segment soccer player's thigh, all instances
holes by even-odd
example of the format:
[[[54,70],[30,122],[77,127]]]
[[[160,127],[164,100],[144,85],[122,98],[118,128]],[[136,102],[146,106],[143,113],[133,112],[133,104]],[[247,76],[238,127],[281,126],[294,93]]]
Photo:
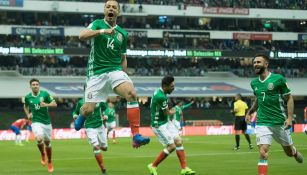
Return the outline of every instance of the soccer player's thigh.
[[[43,127],[41,123],[32,123],[31,127],[32,125],[32,130],[34,135],[36,139],[43,139],[43,135],[44,135],[43,131]]]
[[[156,127],[152,127],[153,131],[157,137],[158,141],[163,145],[165,145],[163,146],[169,145],[174,143],[174,140],[172,135],[167,127],[167,123],[162,125],[157,128]]]
[[[273,135],[273,139],[274,137],[275,141],[284,146],[288,146],[293,145],[293,142],[290,134],[290,130],[288,129],[284,129],[284,127],[282,126],[274,126],[276,127],[272,127]]]
[[[51,141],[52,135],[52,128],[51,124],[46,124],[48,125],[42,124],[43,136],[43,140],[46,141]]]
[[[132,81],[127,74],[123,71],[114,71],[109,73],[109,80],[112,87],[112,89],[113,89],[119,85],[125,82],[130,82],[132,86],[131,86],[133,89],[133,83]]]
[[[256,126],[255,130],[256,136],[256,141],[257,145],[263,145],[261,144],[271,145],[272,143],[273,136],[272,138],[273,133],[269,127],[267,126]]]
[[[88,140],[89,144],[93,146],[94,148],[94,146],[98,146],[99,145],[98,134],[98,130],[95,128],[86,128],[86,133]]]
[[[85,102],[97,102],[106,101],[107,97],[111,90],[111,87],[109,83],[108,82],[108,75],[106,73],[99,75],[90,77],[87,81],[86,83],[85,96]]]
[[[108,146],[107,138],[107,134],[104,126],[100,126],[102,127],[96,128],[98,134],[97,136],[99,144],[100,147],[107,148]]]
[[[168,124],[167,128],[169,132],[169,133],[173,139],[175,139],[179,137],[180,137],[180,131],[177,127],[175,122],[177,121],[172,120],[174,121],[169,121]]]

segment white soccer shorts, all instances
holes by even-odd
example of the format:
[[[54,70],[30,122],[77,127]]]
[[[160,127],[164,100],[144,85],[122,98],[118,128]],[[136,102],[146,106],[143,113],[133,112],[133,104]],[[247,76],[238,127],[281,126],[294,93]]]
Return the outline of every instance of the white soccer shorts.
[[[169,124],[170,123],[166,123],[162,125],[157,128],[156,127],[152,127],[153,131],[157,137],[158,141],[163,145],[166,146],[174,143],[174,141],[176,138],[180,138],[179,134],[172,131],[172,129]]]
[[[168,125],[169,131],[170,131],[172,135],[181,135],[182,131],[181,132],[180,122],[174,119],[172,121],[171,119],[168,123]]]
[[[288,146],[293,145],[293,142],[290,134],[290,130],[285,130],[283,126],[256,126],[255,131],[256,135],[256,139],[257,145],[264,144],[271,145],[272,143],[272,139],[273,139],[280,144],[284,146]]]
[[[94,146],[105,147],[105,148],[108,147],[106,131],[105,132],[105,127],[102,125],[101,127],[95,128],[88,128],[84,129],[86,130],[86,136],[87,134],[89,144],[93,146],[94,148]]]
[[[116,126],[116,121],[112,121],[114,122],[107,122],[106,125],[108,129],[114,129]]]
[[[43,141],[51,141],[52,133],[52,128],[51,124],[36,123],[32,123],[32,130],[35,137],[39,137],[43,139]]]
[[[102,102],[106,102],[107,99],[109,94],[113,92],[113,89],[124,82],[132,82],[131,80],[125,72],[116,70],[111,72],[106,73],[99,75],[93,76],[88,79],[86,83],[85,98],[85,102],[97,102],[95,103]]]

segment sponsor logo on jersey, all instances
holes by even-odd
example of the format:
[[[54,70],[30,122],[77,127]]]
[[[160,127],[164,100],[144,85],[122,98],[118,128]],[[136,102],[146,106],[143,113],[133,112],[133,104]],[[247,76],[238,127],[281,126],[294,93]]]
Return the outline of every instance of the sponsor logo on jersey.
[[[269,90],[273,90],[274,88],[274,87],[273,83],[269,83],[268,86],[268,88]]]

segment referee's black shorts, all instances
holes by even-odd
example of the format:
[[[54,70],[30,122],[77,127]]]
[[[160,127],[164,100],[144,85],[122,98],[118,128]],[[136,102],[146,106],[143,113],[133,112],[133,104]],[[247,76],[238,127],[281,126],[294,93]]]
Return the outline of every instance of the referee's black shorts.
[[[235,125],[234,129],[237,130],[241,130],[246,131],[247,127],[247,124],[245,120],[245,116],[235,116]]]

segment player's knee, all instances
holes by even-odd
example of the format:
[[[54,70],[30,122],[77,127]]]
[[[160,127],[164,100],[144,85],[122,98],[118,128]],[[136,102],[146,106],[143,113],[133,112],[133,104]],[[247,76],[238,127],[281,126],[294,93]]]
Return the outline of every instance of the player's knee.
[[[172,152],[176,149],[176,145],[175,144],[171,144],[167,146],[167,150],[171,153]]]
[[[259,152],[262,159],[268,159],[268,151],[264,149],[260,149],[260,151]]]
[[[137,95],[135,90],[130,90],[129,92],[128,90],[126,97],[125,97],[127,101],[135,101],[137,99]]]

